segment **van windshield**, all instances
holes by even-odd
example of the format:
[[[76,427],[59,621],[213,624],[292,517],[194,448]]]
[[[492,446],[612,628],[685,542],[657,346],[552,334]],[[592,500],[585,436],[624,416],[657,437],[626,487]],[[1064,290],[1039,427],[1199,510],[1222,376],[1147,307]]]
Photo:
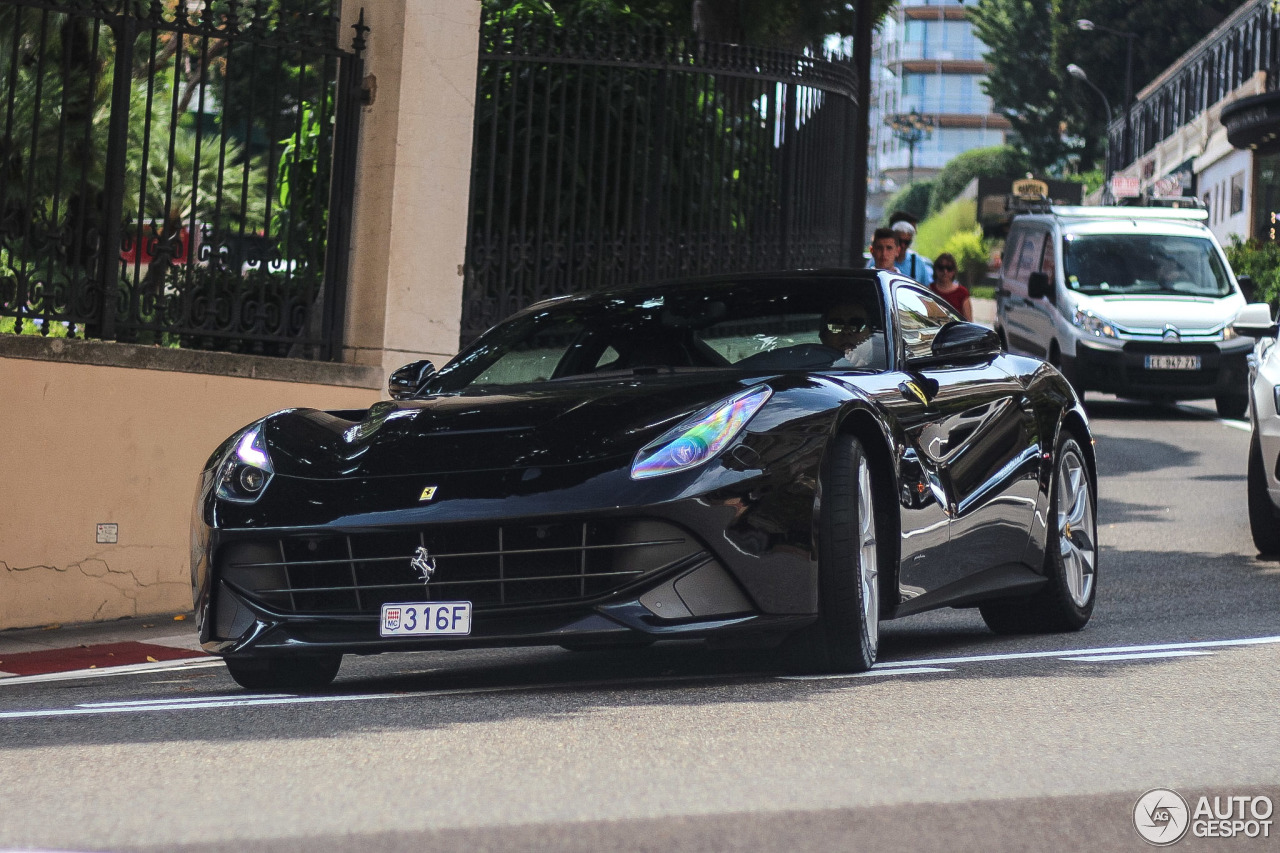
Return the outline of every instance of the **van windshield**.
[[[1092,294],[1178,294],[1207,297],[1222,297],[1232,292],[1229,276],[1212,242],[1207,238],[1165,235],[1127,235],[1066,235],[1063,246],[1065,281],[1072,290]]]

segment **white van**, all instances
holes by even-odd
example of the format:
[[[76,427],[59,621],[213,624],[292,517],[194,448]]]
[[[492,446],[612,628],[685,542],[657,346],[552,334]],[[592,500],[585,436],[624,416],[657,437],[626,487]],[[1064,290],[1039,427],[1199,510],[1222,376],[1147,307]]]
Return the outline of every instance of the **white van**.
[[[1005,247],[997,300],[996,328],[1009,351],[1040,357],[1059,367],[1080,394],[1090,389],[1132,398],[1163,400],[1214,398],[1220,416],[1242,418],[1249,404],[1247,359],[1254,341],[1236,335],[1230,324],[1247,302],[1222,250],[1205,223],[1207,212],[1201,209],[1052,206],[1045,212],[1014,217]]]

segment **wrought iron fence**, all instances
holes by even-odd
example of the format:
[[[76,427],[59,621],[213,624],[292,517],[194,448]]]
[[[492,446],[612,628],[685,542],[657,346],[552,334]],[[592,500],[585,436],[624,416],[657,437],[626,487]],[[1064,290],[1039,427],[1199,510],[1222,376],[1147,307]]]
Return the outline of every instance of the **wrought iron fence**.
[[[362,16],[350,51],[340,49],[332,0],[6,0],[0,8],[0,330],[315,358],[335,357],[341,330],[350,190],[353,173],[364,28]]]
[[[855,72],[851,63],[841,59],[684,39],[650,28],[571,30],[552,22],[489,12],[482,25],[461,339],[464,345],[500,318],[539,299],[619,283],[701,273],[848,265],[860,258],[860,236],[851,234],[854,208],[865,200],[854,181]]]

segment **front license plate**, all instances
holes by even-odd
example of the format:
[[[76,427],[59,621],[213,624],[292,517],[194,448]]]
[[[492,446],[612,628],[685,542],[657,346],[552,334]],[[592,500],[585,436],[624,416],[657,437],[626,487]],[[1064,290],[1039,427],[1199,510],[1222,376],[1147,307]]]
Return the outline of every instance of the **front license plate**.
[[[382,605],[381,614],[380,633],[382,637],[433,635],[468,635],[471,631],[471,602],[464,601],[444,602],[391,603]]]
[[[1153,370],[1199,370],[1201,366],[1201,358],[1197,355],[1148,355],[1145,359],[1145,368]]]

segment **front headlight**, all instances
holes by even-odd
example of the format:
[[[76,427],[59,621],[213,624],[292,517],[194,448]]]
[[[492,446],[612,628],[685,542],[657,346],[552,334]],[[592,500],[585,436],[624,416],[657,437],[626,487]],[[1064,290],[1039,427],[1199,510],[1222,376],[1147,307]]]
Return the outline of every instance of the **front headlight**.
[[[217,496],[226,500],[249,503],[256,501],[264,491],[274,473],[262,433],[262,424],[257,424],[243,432],[233,443],[217,472]]]
[[[640,450],[633,461],[631,475],[632,479],[644,479],[672,473],[701,465],[713,458],[731,442],[773,393],[768,387],[760,386],[737,394],[687,419]]]
[[[1117,338],[1118,336],[1114,327],[1110,322],[1089,311],[1082,309],[1077,309],[1073,318],[1074,324],[1089,333],[1099,337]]]

